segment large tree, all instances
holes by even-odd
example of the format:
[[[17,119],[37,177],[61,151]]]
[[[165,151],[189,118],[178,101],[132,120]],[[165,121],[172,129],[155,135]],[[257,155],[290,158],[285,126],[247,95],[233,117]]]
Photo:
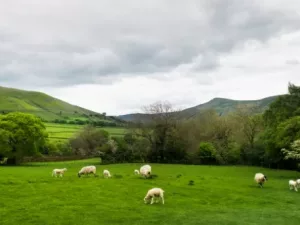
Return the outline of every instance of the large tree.
[[[247,105],[245,106],[238,106],[236,110],[231,114],[233,123],[234,123],[235,132],[236,136],[243,146],[244,145],[245,145],[253,150],[254,146],[255,140],[260,132],[263,130],[263,121],[262,114],[257,113],[259,108],[255,105]]]
[[[182,149],[183,149],[183,144],[180,137],[178,133],[177,127],[179,119],[179,110],[175,110],[169,102],[165,101],[166,102],[157,102],[143,108],[148,117],[147,121],[142,122],[129,131],[136,136],[146,138],[150,144],[151,148],[149,152],[149,160],[153,162],[170,162],[174,160],[178,160],[183,158],[185,153]]]
[[[267,109],[264,113],[264,118],[265,122],[268,127],[275,127],[280,123],[294,116],[300,116],[300,86],[297,86],[293,84],[289,83],[288,86],[288,94],[283,95],[278,97],[274,102],[270,104],[269,109]]]
[[[289,148],[290,144],[295,141],[299,133],[300,129],[299,123],[300,109],[300,87],[293,84],[289,83],[288,88],[288,94],[279,97],[270,105],[269,109],[265,111],[263,116],[266,127],[263,137],[264,142],[266,147],[266,158],[269,162],[269,164],[278,167],[291,167],[292,163],[289,161],[284,162],[284,156],[281,150],[283,148]]]
[[[45,127],[41,119],[33,115],[19,112],[15,112],[4,115],[0,115],[0,155],[8,158],[7,163],[10,164],[17,164],[21,162],[24,156],[30,156],[38,154],[44,145],[46,139],[48,135]]]

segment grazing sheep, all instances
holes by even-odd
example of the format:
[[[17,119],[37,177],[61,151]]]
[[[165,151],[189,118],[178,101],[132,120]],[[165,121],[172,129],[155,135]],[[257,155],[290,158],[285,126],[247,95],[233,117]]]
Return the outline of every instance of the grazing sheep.
[[[84,174],[88,175],[92,173],[93,173],[95,177],[96,175],[96,167],[92,165],[90,166],[86,166],[81,169],[78,173],[78,177],[81,177],[82,174]]]
[[[263,175],[265,174],[260,173],[256,173],[254,179],[256,182],[257,183],[259,184],[262,189],[264,182],[268,180],[267,176]]]
[[[297,182],[293,180],[289,180],[289,184],[290,190],[295,189],[293,190],[298,191],[297,188]]]
[[[111,177],[111,175],[109,171],[108,170],[104,170],[103,172],[103,176],[107,178],[107,177]]]
[[[151,198],[151,203],[149,204],[158,203],[159,199],[161,199],[163,205],[164,203],[164,190],[163,190],[160,188],[153,188],[149,190],[148,191],[144,199],[145,204],[150,202],[149,201]],[[158,198],[158,200],[156,201],[153,199]]]
[[[141,173],[136,169],[135,168],[134,173],[137,175]]]
[[[61,178],[66,170],[67,172],[67,169],[65,168],[61,169],[53,169],[52,173],[52,177],[53,176],[57,177],[57,175],[60,175]]]
[[[149,177],[151,174],[151,166],[149,165],[145,165],[141,167],[140,170],[140,174],[145,177]]]

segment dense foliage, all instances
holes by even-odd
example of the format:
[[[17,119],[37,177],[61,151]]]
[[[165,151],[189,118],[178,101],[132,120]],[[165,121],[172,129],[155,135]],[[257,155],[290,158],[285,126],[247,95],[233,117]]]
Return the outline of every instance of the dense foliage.
[[[152,117],[146,122],[130,123],[126,135],[111,137],[109,133],[98,128],[96,124],[88,124],[75,137],[64,143],[45,142],[45,131],[41,120],[33,116],[19,113],[11,113],[0,117],[0,156],[18,159],[24,156],[38,154],[57,156],[100,156],[105,163],[128,162],[177,163],[194,164],[208,164],[231,165],[235,164],[264,166],[272,168],[298,169],[300,154],[300,87],[288,84],[288,93],[277,98],[264,113],[260,113],[256,105],[245,105],[224,116],[220,115],[215,111],[210,109],[203,111],[196,116],[188,119],[181,119],[179,111],[173,109],[171,104],[159,102],[145,107],[145,112]]]
[[[38,154],[42,148],[45,144],[46,139],[47,135],[45,127],[42,121],[37,117],[33,115],[19,112],[15,112],[4,115],[0,115],[0,160],[6,156],[8,164],[18,164],[22,159],[25,156]]]
[[[136,124],[128,130],[128,134],[121,140],[117,141],[118,150],[106,157],[112,161],[134,161],[139,160],[160,163],[179,163],[202,164],[217,164],[224,165],[233,164],[256,165],[274,168],[298,169],[299,158],[300,122],[300,88],[292,84],[288,84],[288,94],[278,97],[264,113],[258,113],[257,106],[251,105],[242,107],[237,107],[235,111],[225,116],[221,116],[212,110],[208,110],[199,114],[195,118],[184,120],[179,120],[177,116],[177,111],[172,109],[172,106],[168,103],[156,103],[146,108],[146,113],[152,115],[150,122]],[[142,140],[144,145],[137,149],[132,148],[138,143],[141,143]],[[133,156],[137,151],[144,156],[141,158]],[[119,154],[127,155],[120,160]]]

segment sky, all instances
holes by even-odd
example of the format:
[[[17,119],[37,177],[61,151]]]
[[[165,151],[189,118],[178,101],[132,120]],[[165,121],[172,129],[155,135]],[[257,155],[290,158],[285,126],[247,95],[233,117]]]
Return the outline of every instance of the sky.
[[[142,107],[158,101],[169,101],[176,109],[182,109],[206,102],[216,97],[220,97],[241,100],[258,99],[274,95],[287,93],[288,81],[300,86],[300,0],[142,0],[50,0],[0,0],[0,85],[28,90],[40,91],[73,104],[92,110],[113,115],[142,112]]]

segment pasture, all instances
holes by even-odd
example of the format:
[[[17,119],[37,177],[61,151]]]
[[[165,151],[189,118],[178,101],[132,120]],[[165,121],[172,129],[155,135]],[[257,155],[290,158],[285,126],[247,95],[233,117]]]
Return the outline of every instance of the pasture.
[[[133,173],[134,169],[138,168],[143,164],[127,164],[101,165],[98,158],[86,160],[46,163],[35,163],[14,167],[0,167],[0,188],[1,192],[0,203],[0,225],[13,225],[18,224],[27,225],[65,225],[69,224],[76,225],[122,224],[134,225],[141,224],[145,225],[156,224],[182,225],[199,224],[207,225],[212,224],[230,225],[255,224],[271,225],[299,224],[300,218],[299,209],[300,205],[300,193],[288,190],[288,179],[295,179],[299,177],[298,172],[288,171],[272,170],[254,167],[173,165],[152,164],[152,173],[158,176],[151,179],[144,179]],[[150,205],[144,204],[143,199],[148,189],[154,187],[160,187],[165,190],[165,205],[158,204]],[[96,165],[98,177],[91,176],[78,178],[77,173],[83,166],[92,164]],[[256,172],[264,172],[269,179],[264,188],[259,188],[254,182],[253,177]],[[62,168],[67,166],[68,170],[63,178],[51,177],[51,173],[54,168]],[[109,179],[103,179],[102,174],[103,169],[109,169],[113,177]],[[188,185],[193,181],[194,185]]]
[[[72,137],[77,133],[84,127],[81,125],[65,124],[45,123],[47,131],[49,135],[49,139],[52,141],[62,141],[70,139]],[[123,136],[125,131],[125,128],[113,127],[102,127],[98,129],[102,129],[105,130],[109,132],[111,136]]]

